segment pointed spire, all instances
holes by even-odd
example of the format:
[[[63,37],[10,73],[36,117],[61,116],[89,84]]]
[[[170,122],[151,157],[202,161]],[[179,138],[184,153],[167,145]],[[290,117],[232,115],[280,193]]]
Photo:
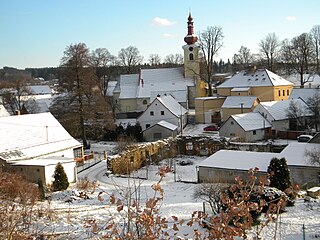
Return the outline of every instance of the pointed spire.
[[[185,42],[189,45],[196,43],[198,39],[196,35],[194,33],[193,19],[191,15],[191,12],[189,12],[188,20],[187,24],[188,30],[187,36],[184,39]]]

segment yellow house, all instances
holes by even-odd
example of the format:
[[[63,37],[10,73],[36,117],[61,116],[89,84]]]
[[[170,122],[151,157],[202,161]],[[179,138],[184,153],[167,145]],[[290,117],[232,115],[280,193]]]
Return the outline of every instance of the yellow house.
[[[266,69],[260,69],[256,70],[254,69],[247,71],[242,71],[238,73],[233,76],[228,80],[218,86],[217,87],[217,94],[224,96],[255,96],[261,100],[259,101],[274,101],[287,100],[293,88],[294,84],[288,81],[274,73]]]

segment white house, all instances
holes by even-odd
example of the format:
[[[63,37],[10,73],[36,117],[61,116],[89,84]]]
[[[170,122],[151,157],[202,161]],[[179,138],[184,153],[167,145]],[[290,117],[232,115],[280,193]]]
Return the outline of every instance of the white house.
[[[258,105],[256,107],[253,111],[254,112],[262,114],[272,125],[272,129],[278,131],[282,131],[289,130],[290,128],[290,119],[288,116],[288,110],[289,106],[293,103],[298,108],[301,110],[301,116],[304,117],[310,117],[312,114],[309,112],[308,107],[305,102],[304,102],[300,99],[289,99],[291,100],[276,101],[262,102]],[[296,119],[293,120],[296,121]]]
[[[238,114],[232,115],[224,122],[219,130],[219,135],[226,137],[238,137],[241,141],[252,142],[264,139],[265,135],[270,133],[271,125],[260,113],[256,113],[250,112],[251,113]]]
[[[182,106],[178,102],[175,98],[170,95],[164,95],[162,96],[156,97],[153,101],[143,113],[138,117],[137,122],[139,122],[143,130],[144,130],[154,125],[163,120],[176,126],[179,133],[183,127],[187,124],[187,110]]]
[[[27,179],[36,179],[40,178],[47,183],[51,183],[51,176],[44,175],[45,170],[40,169],[52,168],[59,161],[65,168],[70,182],[75,181],[76,171],[75,169],[76,163],[73,159],[83,157],[83,146],[69,134],[55,118],[51,113],[40,113],[34,114],[18,115],[0,118],[0,140],[2,144],[0,146],[0,159],[1,169],[6,170],[14,170],[21,174],[25,175]],[[34,166],[32,172],[30,166]]]

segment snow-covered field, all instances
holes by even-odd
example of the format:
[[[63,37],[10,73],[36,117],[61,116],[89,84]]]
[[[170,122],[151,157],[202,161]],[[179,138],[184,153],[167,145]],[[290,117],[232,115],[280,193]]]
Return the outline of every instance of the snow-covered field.
[[[112,193],[117,196],[127,190],[128,185],[140,185],[140,190],[141,200],[151,197],[153,193],[151,185],[158,181],[159,177],[157,174],[159,166],[150,166],[131,173],[130,178],[122,176],[106,175],[106,162],[103,161],[82,172],[78,176],[79,179],[87,178],[91,181],[97,181],[97,187],[94,192],[87,193],[89,199],[84,199],[77,196],[81,193],[76,189],[76,185],[71,186],[67,191],[63,192],[53,193],[51,202],[46,201],[42,203],[43,212],[47,212],[43,217],[39,218],[37,228],[35,231],[51,233],[60,239],[93,239],[97,239],[103,231],[104,226],[107,224],[107,219],[111,216],[117,216],[117,211],[109,204],[109,197]],[[196,165],[205,159],[205,157],[182,156],[172,159],[167,159],[161,162],[161,165],[167,165],[175,169],[175,173],[168,173],[161,184],[164,190],[164,197],[161,207],[161,215],[169,219],[173,216],[177,216],[181,219],[189,220],[193,211],[202,211],[202,203],[193,199],[192,195],[196,186]],[[281,215],[278,227],[278,239],[303,239],[303,224],[304,226],[306,239],[314,239],[320,237],[320,201],[305,202],[302,198],[297,200],[294,207],[288,207],[286,212]],[[275,226],[271,224],[270,226],[263,230],[262,235],[263,239],[274,239],[274,232]],[[185,226],[180,228],[181,237],[184,233],[189,233],[189,238],[192,239],[193,228],[197,228],[201,231],[206,231],[198,226],[189,227]],[[178,165],[181,160],[189,160],[194,164],[186,166]],[[94,147],[100,150],[106,148],[107,142],[103,145]],[[94,233],[94,226],[97,226],[98,232]],[[52,210],[52,216],[48,215],[49,210]]]

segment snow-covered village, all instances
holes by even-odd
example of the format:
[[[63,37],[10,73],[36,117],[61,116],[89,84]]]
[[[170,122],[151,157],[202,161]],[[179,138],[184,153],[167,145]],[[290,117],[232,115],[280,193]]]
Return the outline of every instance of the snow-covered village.
[[[59,3],[49,0],[46,6],[32,0],[28,6],[17,0],[6,4],[7,13],[0,9],[0,15],[7,27],[13,16],[22,27],[32,23],[46,24],[54,31],[59,32],[59,39],[51,35],[51,45],[41,52],[47,52],[64,42],[54,67],[44,67],[38,63],[32,64],[31,58],[36,59],[30,44],[29,55],[15,57],[13,63],[4,50],[0,59],[0,108],[0,239],[11,240],[120,239],[243,239],[304,240],[320,238],[320,26],[315,18],[310,20],[312,25],[303,24],[298,20],[307,18],[287,16],[282,27],[280,19],[269,28],[266,21],[258,26],[242,23],[241,5],[231,7],[226,3],[215,3],[235,12],[230,29],[227,21],[218,21],[209,10],[200,5],[177,11],[177,3],[157,4],[159,13],[169,18],[154,17],[148,26],[136,26],[151,16],[149,12],[131,15],[134,8],[149,9],[149,3],[142,1],[135,6],[126,1],[109,6],[110,14],[123,23],[118,29],[129,29],[125,37],[119,37],[105,16],[106,2],[95,1],[100,7],[82,0],[72,5],[78,13],[64,13]],[[171,28],[171,32],[149,41],[144,32],[154,33],[151,29]],[[101,41],[94,25],[103,20],[109,23],[105,29],[109,33]],[[44,13],[50,10],[60,12],[63,22],[54,23]],[[95,12],[94,20],[82,19],[77,14],[85,10]],[[116,43],[130,45],[120,49],[116,55],[110,53]],[[120,9],[129,14],[120,20],[113,15]],[[238,50],[232,51],[230,38],[241,43]],[[81,30],[69,22],[73,15],[82,25]],[[166,49],[166,57],[160,55],[162,46]],[[41,60],[46,65],[50,65],[42,54]],[[289,10],[279,6],[281,14]],[[244,41],[246,27],[251,28]],[[253,5],[260,3],[246,3],[246,9]],[[175,5],[171,10],[162,5]],[[10,49],[9,42],[0,43]],[[64,30],[54,30],[57,24]],[[255,49],[249,43],[255,39]],[[302,2],[296,5],[301,12]],[[275,9],[274,18],[280,13]]]

